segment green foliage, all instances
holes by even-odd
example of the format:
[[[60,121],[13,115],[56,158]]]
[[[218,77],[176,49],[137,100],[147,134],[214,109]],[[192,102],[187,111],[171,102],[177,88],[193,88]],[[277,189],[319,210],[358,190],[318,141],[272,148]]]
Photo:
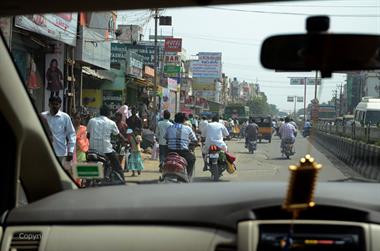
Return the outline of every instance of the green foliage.
[[[249,106],[251,114],[257,114],[268,115],[268,114],[273,116],[277,114],[279,111],[276,106],[276,105],[267,103],[267,98],[264,94],[264,96],[257,96],[253,97],[250,101],[247,102],[248,107]]]

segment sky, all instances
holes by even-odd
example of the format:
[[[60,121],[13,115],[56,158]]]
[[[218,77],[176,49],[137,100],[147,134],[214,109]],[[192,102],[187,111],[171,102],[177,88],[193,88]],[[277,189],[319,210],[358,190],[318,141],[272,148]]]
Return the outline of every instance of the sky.
[[[321,14],[330,15],[330,32],[343,33],[363,33],[380,34],[380,0],[340,0],[324,1],[308,1],[282,2],[259,4],[230,5],[188,8],[164,9],[160,14],[166,16],[172,16],[172,27],[159,26],[158,33],[164,35],[173,35],[183,39],[182,47],[187,51],[187,56],[195,55],[199,52],[222,52],[222,62],[223,72],[231,78],[235,77],[241,81],[259,83],[261,90],[265,92],[268,98],[268,102],[274,104],[283,111],[290,111],[294,109],[294,103],[287,103],[287,96],[303,96],[304,90],[303,86],[290,86],[288,77],[315,77],[315,72],[301,73],[279,73],[262,68],[259,58],[262,43],[268,36],[293,33],[306,33],[305,24],[307,16]],[[144,28],[144,39],[149,39],[149,34],[154,35],[154,23],[150,16],[149,10],[140,10],[136,11],[118,11],[118,24],[141,24]],[[333,90],[337,89],[337,85],[345,83],[346,74],[335,74],[329,79],[323,79],[322,85],[318,90],[318,97],[321,102],[326,102],[332,98]],[[314,86],[307,86],[307,99],[308,103],[314,96]],[[297,109],[302,108],[304,103],[297,103]]]

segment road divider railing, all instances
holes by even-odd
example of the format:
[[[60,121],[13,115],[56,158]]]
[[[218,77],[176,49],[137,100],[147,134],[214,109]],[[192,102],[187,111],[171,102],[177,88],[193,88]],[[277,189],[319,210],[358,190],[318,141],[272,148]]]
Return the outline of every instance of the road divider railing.
[[[335,135],[336,131],[331,132],[331,128],[321,130],[318,128],[313,128],[312,136],[316,142],[345,163],[354,170],[359,173],[364,177],[370,179],[380,181],[380,146],[375,145],[366,143],[365,141],[360,141],[357,136],[353,138],[341,136],[336,134]],[[362,133],[360,129],[356,133],[359,131]]]

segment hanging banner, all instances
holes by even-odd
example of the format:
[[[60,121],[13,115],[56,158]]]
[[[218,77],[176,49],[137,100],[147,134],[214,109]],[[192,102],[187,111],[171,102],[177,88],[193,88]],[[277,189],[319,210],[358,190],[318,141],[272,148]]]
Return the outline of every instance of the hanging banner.
[[[164,48],[165,52],[181,52],[182,50],[182,39],[180,38],[165,38]]]
[[[54,39],[65,43],[74,46],[76,45],[78,13],[59,13],[57,14],[37,14],[21,16],[15,16],[15,26],[29,31],[35,32]]]

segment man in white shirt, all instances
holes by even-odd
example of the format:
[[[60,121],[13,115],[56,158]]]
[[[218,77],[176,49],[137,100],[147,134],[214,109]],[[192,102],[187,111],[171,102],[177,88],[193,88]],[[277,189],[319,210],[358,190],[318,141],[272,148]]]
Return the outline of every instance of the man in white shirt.
[[[158,139],[159,145],[159,156],[160,166],[159,164],[160,172],[167,154],[167,143],[165,137],[168,126],[169,127],[174,124],[169,121],[171,115],[169,111],[167,110],[166,109],[163,113],[163,120],[159,121],[156,130],[156,135]]]
[[[222,150],[227,151],[227,146],[223,139],[229,135],[228,131],[225,126],[219,123],[219,119],[217,116],[213,116],[211,124],[209,122],[206,128],[206,136],[205,145],[203,149],[206,154],[208,150],[208,149],[211,145],[215,145],[222,149]]]
[[[110,109],[106,106],[102,106],[100,109],[100,115],[97,117],[90,119],[90,120],[87,126],[88,137],[90,142],[90,146],[89,149],[105,155],[109,159],[111,163],[111,167],[124,179],[124,174],[119,161],[117,154],[113,148],[111,141],[111,135],[117,135],[125,141],[127,141],[125,137],[121,134],[120,134],[116,123],[108,118],[110,114]]]
[[[199,124],[199,130],[201,133],[201,141],[204,141],[206,136],[205,137],[206,133],[206,130],[208,123],[207,117],[205,116],[203,116],[202,119]]]
[[[289,143],[294,144],[296,135],[296,129],[290,122],[290,121],[289,117],[286,117],[285,120],[285,124],[282,125],[279,131],[279,132],[281,139],[281,151],[285,143]]]
[[[49,126],[51,133],[53,147],[56,155],[65,168],[69,168],[65,161],[71,162],[72,159],[76,141],[76,135],[75,130],[69,115],[59,110],[61,106],[62,101],[59,96],[54,96],[49,99],[49,104],[50,110],[46,111],[41,114],[46,120]]]

